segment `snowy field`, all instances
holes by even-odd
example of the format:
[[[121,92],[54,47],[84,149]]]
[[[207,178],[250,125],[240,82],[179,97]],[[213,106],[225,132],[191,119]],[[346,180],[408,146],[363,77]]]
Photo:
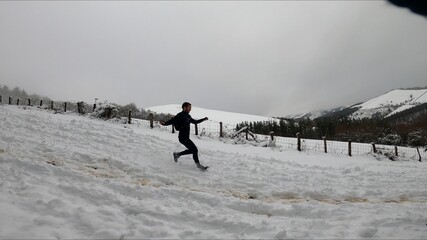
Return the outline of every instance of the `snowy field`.
[[[62,239],[66,238],[105,239],[133,239],[138,238],[183,239],[302,239],[313,238],[317,239],[370,238],[393,239],[427,239],[427,166],[426,162],[378,160],[370,155],[350,157],[319,152],[301,152],[286,148],[264,148],[247,145],[234,145],[221,142],[216,138],[191,136],[200,151],[201,163],[211,166],[207,172],[201,172],[196,168],[191,157],[180,157],[178,165],[172,161],[172,152],[184,149],[177,141],[177,135],[158,128],[152,129],[143,125],[125,125],[79,116],[73,113],[57,114],[34,108],[0,105],[0,239]]]

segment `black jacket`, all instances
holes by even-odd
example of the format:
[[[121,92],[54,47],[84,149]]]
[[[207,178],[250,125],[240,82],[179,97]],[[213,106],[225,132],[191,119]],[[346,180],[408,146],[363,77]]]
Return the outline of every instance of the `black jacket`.
[[[179,113],[174,117],[168,121],[163,124],[164,125],[175,125],[180,126],[179,133],[179,138],[182,139],[189,139],[190,131],[190,123],[197,124],[198,124],[206,120],[206,118],[195,120],[189,115],[189,113],[183,111]]]

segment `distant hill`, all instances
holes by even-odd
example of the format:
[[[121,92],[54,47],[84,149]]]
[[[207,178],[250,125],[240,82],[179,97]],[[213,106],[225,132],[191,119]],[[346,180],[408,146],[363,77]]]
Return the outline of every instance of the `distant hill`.
[[[308,118],[311,119],[315,119],[317,118],[335,114],[344,110],[348,108],[346,107],[339,107],[329,110],[324,110],[314,111],[307,113],[303,114],[299,114],[288,116],[284,119],[288,118],[289,119],[299,120]]]
[[[198,119],[206,117],[213,121],[222,122],[225,124],[234,125],[234,126],[239,123],[246,122],[271,121],[279,121],[273,118],[261,116],[246,114],[229,112],[216,110],[207,109],[193,106],[190,114],[194,119]],[[172,105],[154,106],[145,109],[151,111],[158,113],[162,113],[175,115],[182,111],[181,105],[175,104],[170,104]]]
[[[385,94],[380,96],[358,105],[351,107],[358,110],[349,116],[356,119],[377,117],[380,118],[386,118],[399,113],[406,110],[416,107],[422,104],[427,103],[427,89],[397,89],[389,92]]]
[[[348,117],[352,119],[369,119],[373,118],[386,119],[395,119],[399,117],[406,117],[409,115],[415,114],[419,111],[424,111],[427,103],[427,87],[425,88],[418,88],[396,89],[362,103],[358,103],[348,107],[341,107],[326,111],[320,111],[301,115],[300,117],[306,117],[311,119],[320,118],[337,118]],[[293,116],[293,118],[298,119],[298,116]]]

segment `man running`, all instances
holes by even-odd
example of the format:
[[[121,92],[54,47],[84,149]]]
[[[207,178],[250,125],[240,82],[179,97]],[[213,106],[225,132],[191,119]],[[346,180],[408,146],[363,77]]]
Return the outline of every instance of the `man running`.
[[[175,117],[166,122],[160,122],[161,125],[165,126],[170,125],[174,125],[175,129],[179,131],[179,137],[178,135],[179,142],[185,146],[187,150],[180,152],[173,152],[174,161],[178,163],[178,158],[183,155],[193,154],[193,158],[198,168],[205,171],[208,167],[200,164],[198,157],[198,150],[196,146],[190,139],[190,123],[198,124],[209,119],[206,117],[202,119],[198,120],[194,120],[189,114],[191,110],[191,104],[185,101],[182,105],[182,112],[178,113]]]

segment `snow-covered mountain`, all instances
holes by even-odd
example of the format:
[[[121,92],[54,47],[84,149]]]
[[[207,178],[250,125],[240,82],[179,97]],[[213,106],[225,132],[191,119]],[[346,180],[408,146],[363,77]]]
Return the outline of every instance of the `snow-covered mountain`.
[[[420,89],[395,89],[365,102],[355,104],[348,107],[341,107],[326,111],[318,111],[301,115],[299,116],[307,117],[311,119],[314,119],[318,117],[338,117],[348,116],[353,119],[374,118],[372,117],[387,118],[399,113],[406,111],[427,103],[427,88]],[[294,115],[293,118],[297,118]]]
[[[202,118],[207,117],[212,121],[223,122],[224,124],[233,125],[244,122],[272,121],[277,121],[279,120],[269,117],[238,113],[215,110],[192,106],[192,110],[190,114],[194,119],[198,119]],[[183,110],[181,106],[182,105],[174,104],[169,105],[157,106],[146,108],[149,110],[158,113],[163,113],[175,115]]]
[[[333,114],[347,108],[348,107],[339,107],[329,110],[323,110],[313,111],[308,113],[292,115],[286,117],[286,118],[295,119],[303,119],[308,118],[313,120],[314,119],[327,115]]]
[[[426,88],[408,89],[396,89],[362,103],[357,103],[353,105],[345,107],[339,107],[328,110],[313,111],[308,113],[288,116],[286,118],[298,119],[305,118],[315,119],[321,117],[338,117],[348,116],[353,119],[374,118],[372,117],[386,118],[419,106],[423,104],[427,104],[427,86]],[[193,107],[191,114],[195,119],[208,116],[210,120],[221,122],[232,125],[246,121],[250,122],[267,121],[278,121],[277,119],[269,117],[246,114],[228,112],[208,109],[197,107]],[[151,107],[146,109],[158,113],[166,113],[175,115],[177,113],[181,111],[181,106],[177,104]]]
[[[427,103],[427,89],[419,89],[415,90],[411,89],[397,89],[389,92],[378,97],[372,99],[363,103],[351,107],[358,110],[353,113],[350,116],[356,119],[378,117],[388,117],[398,113],[412,108],[422,104]]]

